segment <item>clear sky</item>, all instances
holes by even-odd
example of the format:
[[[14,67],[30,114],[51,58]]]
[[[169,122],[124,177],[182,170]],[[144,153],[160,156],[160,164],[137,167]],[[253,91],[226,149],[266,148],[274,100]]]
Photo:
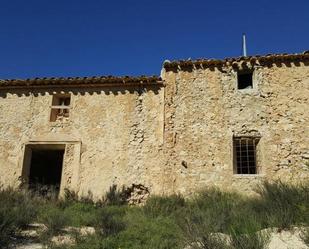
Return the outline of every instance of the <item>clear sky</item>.
[[[158,75],[164,60],[207,58],[221,58],[241,55],[241,36],[244,31],[247,35],[248,55],[274,53],[295,53],[309,50],[309,0],[123,0],[0,0],[0,28],[1,32],[0,41],[0,79],[15,78],[66,76],[127,75]]]

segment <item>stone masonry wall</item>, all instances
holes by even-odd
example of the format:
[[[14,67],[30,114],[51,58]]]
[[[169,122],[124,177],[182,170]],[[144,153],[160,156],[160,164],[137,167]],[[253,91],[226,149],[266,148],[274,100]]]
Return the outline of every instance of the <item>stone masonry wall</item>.
[[[68,188],[77,192],[81,195],[86,195],[90,190],[95,198],[99,198],[114,184],[120,186],[125,185],[140,184],[146,186],[152,193],[161,192],[161,169],[163,134],[163,90],[156,86],[151,89],[138,88],[134,89],[110,88],[68,89],[62,93],[71,93],[71,107],[69,120],[61,122],[49,122],[52,94],[56,91],[52,89],[22,90],[2,90],[0,94],[0,186],[18,186],[22,174],[25,146],[43,144],[66,144],[62,177],[61,189]]]
[[[254,89],[237,90],[237,71],[231,67],[219,68],[194,69],[186,68],[175,70],[163,71],[162,76],[165,80],[166,85],[165,100],[165,142],[164,151],[167,158],[165,166],[168,170],[167,177],[171,180],[173,185],[171,191],[189,194],[199,189],[211,186],[216,186],[226,189],[236,189],[242,192],[250,192],[260,181],[280,179],[283,181],[298,182],[309,180],[309,168],[307,164],[309,157],[309,113],[308,109],[309,83],[309,67],[304,65],[282,65],[265,67],[255,67],[253,77]],[[233,171],[233,135],[261,136],[258,146],[258,159],[259,175],[236,175]]]
[[[134,199],[137,192],[156,194],[182,193],[188,195],[200,189],[211,186],[217,186],[224,189],[236,189],[242,192],[250,192],[256,185],[264,180],[279,180],[297,182],[309,180],[309,168],[307,164],[309,157],[309,114],[308,107],[309,85],[309,66],[301,64],[254,66],[254,89],[237,90],[237,74],[235,69],[227,66],[222,68],[180,68],[176,70],[163,70],[164,87],[154,86],[146,88],[134,87],[127,89],[123,87],[79,88],[65,88],[63,93],[71,93],[71,106],[69,119],[65,121],[49,122],[52,94],[60,93],[54,89],[0,90],[0,186],[18,186],[25,171],[25,156],[31,146],[52,145],[65,145],[61,192],[66,188],[76,191],[81,195],[86,195],[90,190],[95,198],[100,198],[112,185],[127,186],[134,190]],[[258,147],[258,175],[236,175],[233,169],[233,136],[260,136]]]

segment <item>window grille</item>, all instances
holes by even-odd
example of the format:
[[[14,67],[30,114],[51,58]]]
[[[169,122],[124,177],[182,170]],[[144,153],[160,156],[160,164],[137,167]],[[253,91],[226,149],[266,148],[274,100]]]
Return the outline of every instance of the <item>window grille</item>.
[[[71,100],[70,95],[54,95],[53,97],[51,109],[51,113],[50,120],[51,122],[55,122],[57,120],[62,120],[69,117],[70,104]]]
[[[234,159],[235,165],[234,170],[236,174],[256,174],[258,173],[257,166],[257,150],[256,150],[259,140],[259,138],[242,137],[236,137],[238,138],[234,138],[234,149],[235,161]]]

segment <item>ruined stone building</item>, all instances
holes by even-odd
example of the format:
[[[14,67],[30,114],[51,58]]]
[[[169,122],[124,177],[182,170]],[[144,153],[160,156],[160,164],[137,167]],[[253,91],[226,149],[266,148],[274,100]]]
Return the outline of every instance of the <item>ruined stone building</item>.
[[[21,80],[0,80],[0,183],[2,187],[36,183],[60,185],[60,194],[67,188],[84,195],[91,191],[95,197],[101,197],[112,185],[125,186],[139,186],[150,193],[161,194],[180,193],[189,194],[199,189],[211,186],[248,192],[260,181],[279,179],[292,182],[302,182],[309,179],[309,104],[309,53],[243,57],[220,60],[206,60],[165,62],[160,77],[96,77],[74,78],[40,78]]]

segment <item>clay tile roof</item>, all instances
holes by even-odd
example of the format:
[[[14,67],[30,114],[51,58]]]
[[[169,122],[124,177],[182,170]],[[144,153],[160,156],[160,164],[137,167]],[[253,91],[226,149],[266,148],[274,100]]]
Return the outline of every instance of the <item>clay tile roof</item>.
[[[60,77],[58,78],[54,77],[48,78],[44,77],[42,78],[20,79],[12,79],[0,80],[0,88],[21,88],[28,87],[32,88],[39,87],[85,87],[108,86],[131,86],[154,85],[162,85],[163,83],[160,77],[156,76],[140,76],[136,77],[124,76],[120,77],[112,76],[97,76],[93,77]]]
[[[274,54],[260,55],[248,56],[244,57],[244,56],[230,58],[218,59],[207,59],[187,60],[165,61],[163,66],[166,70],[170,70],[179,68],[184,67],[196,67],[194,66],[203,67],[218,67],[227,65],[242,61],[245,62],[257,63],[257,62],[261,65],[265,65],[270,63],[283,62],[309,61],[309,50],[302,53],[294,54],[285,54],[287,53],[279,54]]]

